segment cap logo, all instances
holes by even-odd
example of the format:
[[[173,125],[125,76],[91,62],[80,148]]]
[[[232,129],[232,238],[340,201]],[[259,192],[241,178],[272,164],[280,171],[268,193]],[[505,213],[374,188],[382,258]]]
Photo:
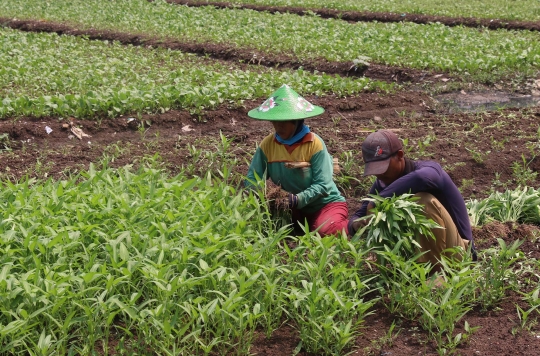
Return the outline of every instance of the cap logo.
[[[377,146],[376,151],[374,157],[377,157],[383,154],[383,149],[379,146]]]

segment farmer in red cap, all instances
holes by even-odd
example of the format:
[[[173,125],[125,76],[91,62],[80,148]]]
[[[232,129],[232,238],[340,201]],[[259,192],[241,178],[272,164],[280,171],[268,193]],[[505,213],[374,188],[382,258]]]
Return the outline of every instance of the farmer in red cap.
[[[270,121],[276,131],[264,138],[257,149],[250,165],[245,183],[247,187],[254,186],[258,178],[269,178],[288,193],[288,206],[291,210],[293,219],[303,224],[306,219],[311,231],[318,229],[320,236],[335,234],[344,231],[347,235],[348,217],[348,209],[345,200],[337,188],[333,180],[333,161],[322,139],[310,130],[304,123],[304,119],[322,114],[325,109],[313,105],[299,95],[287,85],[283,85],[276,91],[260,106],[248,112],[248,116],[256,119]]]
[[[459,246],[466,250],[471,246],[475,258],[473,238],[469,218],[464,200],[460,192],[449,176],[438,163],[431,161],[415,161],[405,157],[401,141],[395,133],[389,130],[380,130],[369,135],[362,144],[362,153],[365,164],[364,176],[374,175],[377,179],[371,188],[368,194],[377,194],[382,197],[398,196],[407,193],[415,194],[419,199],[417,203],[423,205],[426,217],[430,218],[443,228],[431,229],[436,239],[420,236],[418,241],[422,248],[420,252],[426,252],[418,261],[423,262],[430,262],[439,269],[438,262],[445,249]],[[373,202],[364,201],[363,206],[350,218],[348,226],[350,235],[354,235],[368,221],[358,219],[365,216],[374,207]]]

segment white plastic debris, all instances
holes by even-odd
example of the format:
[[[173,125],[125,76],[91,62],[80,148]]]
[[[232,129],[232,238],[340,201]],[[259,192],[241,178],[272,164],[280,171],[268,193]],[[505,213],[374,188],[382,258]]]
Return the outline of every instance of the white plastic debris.
[[[231,121],[231,125],[235,125],[237,121],[233,118]]]
[[[45,131],[46,129],[47,134],[49,134],[53,131],[49,126],[45,126]]]
[[[187,132],[192,131],[195,129],[191,129],[190,126],[191,125],[187,125],[183,126],[181,130],[184,132]]]
[[[127,123],[129,123],[137,119],[134,119],[136,118],[131,117],[127,119]]]

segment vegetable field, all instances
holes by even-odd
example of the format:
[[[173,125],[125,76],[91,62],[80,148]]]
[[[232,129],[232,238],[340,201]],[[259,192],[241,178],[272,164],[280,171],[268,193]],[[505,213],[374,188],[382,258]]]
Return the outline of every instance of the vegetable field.
[[[532,105],[540,96],[540,32],[534,29],[540,17],[538,1],[301,1],[237,1],[206,6],[207,1],[0,0],[0,355],[540,355],[540,177],[540,107]],[[315,231],[294,234],[285,214],[271,210],[273,200],[264,190],[245,192],[242,183],[258,143],[273,130],[269,123],[249,119],[246,114],[286,83],[315,105],[323,106],[325,113],[305,121],[324,141],[341,170],[333,176],[353,215],[373,182],[363,175],[361,145],[366,136],[377,129],[393,129],[403,141],[407,158],[437,160],[448,173],[466,199],[479,259],[445,260],[439,278],[430,275],[430,266],[411,261],[415,251],[412,235],[431,226],[410,198],[379,199],[375,217],[362,235],[321,238]],[[347,12],[378,12],[389,21],[346,20]],[[490,21],[534,24],[523,30],[481,25]],[[394,14],[429,16],[433,21],[394,20]],[[434,21],[440,17],[465,19],[461,26]],[[316,12],[322,9],[344,14],[327,18]],[[455,100],[450,108],[442,98]]]

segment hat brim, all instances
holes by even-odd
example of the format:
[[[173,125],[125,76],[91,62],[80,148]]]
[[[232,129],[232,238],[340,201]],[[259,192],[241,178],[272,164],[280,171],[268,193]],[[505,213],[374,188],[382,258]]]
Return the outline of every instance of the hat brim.
[[[377,175],[385,173],[388,169],[390,162],[391,157],[387,158],[388,159],[377,161],[373,161],[365,164],[364,171],[364,176],[375,175]]]
[[[282,121],[299,120],[307,118],[316,116],[324,113],[324,108],[314,105],[313,110],[308,112],[302,111],[278,113],[274,111],[269,111],[265,112],[258,110],[258,108],[253,109],[248,112],[248,116],[255,119],[269,121]]]

